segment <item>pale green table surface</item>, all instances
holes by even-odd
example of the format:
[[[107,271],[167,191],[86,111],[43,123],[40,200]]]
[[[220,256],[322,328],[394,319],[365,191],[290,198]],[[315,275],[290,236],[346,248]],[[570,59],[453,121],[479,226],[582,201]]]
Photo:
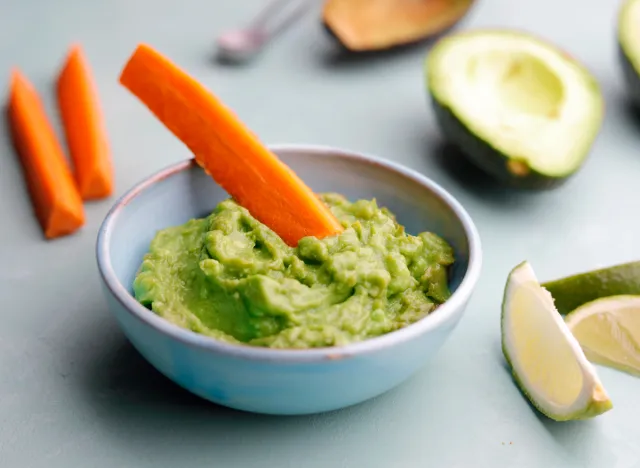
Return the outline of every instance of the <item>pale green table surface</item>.
[[[500,352],[499,309],[506,274],[516,263],[528,258],[543,280],[586,269],[640,258],[638,202],[640,195],[640,124],[628,109],[616,58],[615,27],[617,0],[482,0],[459,27],[504,26],[527,28],[557,43],[587,64],[599,79],[607,102],[606,121],[589,160],[577,177],[561,189],[543,193],[512,193],[499,188],[444,147],[425,98],[422,63],[429,44],[390,54],[351,59],[338,54],[314,13],[295,25],[253,64],[240,68],[221,67],[211,60],[216,33],[242,23],[261,6],[261,0],[114,0],[4,1],[0,11],[0,88],[6,89],[10,67],[17,64],[43,93],[50,115],[54,115],[52,83],[70,41],[81,40],[96,75],[112,146],[119,194],[150,173],[190,155],[117,81],[120,68],[140,40],[154,45],[215,91],[267,142],[320,143],[364,151],[404,163],[438,181],[464,204],[479,227],[486,258],[478,288],[459,327],[431,363],[404,385],[379,398],[347,410],[310,417],[263,417],[223,409],[193,397],[163,378],[132,349],[107,311],[100,289],[93,250],[97,227],[115,198],[87,205],[87,225],[79,235],[46,243],[32,215],[19,167],[3,128],[0,141],[0,468],[63,468],[327,467],[564,467],[626,468],[640,466],[640,380],[606,369],[599,370],[616,408],[594,421],[555,424],[534,413],[512,383]]]

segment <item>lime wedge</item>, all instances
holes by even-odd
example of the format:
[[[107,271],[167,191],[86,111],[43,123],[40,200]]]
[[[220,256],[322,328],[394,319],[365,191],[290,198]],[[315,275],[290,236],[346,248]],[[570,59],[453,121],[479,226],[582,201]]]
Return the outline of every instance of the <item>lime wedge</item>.
[[[510,272],[505,289],[502,307],[501,327],[502,347],[506,360],[510,364],[515,381],[522,392],[539,411],[554,420],[561,421],[590,418],[604,413],[613,407],[607,393],[602,385],[592,364],[588,361],[579,344],[555,308],[552,296],[539,283],[529,263],[524,261]]]
[[[619,295],[596,300],[583,305],[566,316],[565,321],[567,325],[580,344],[586,356],[591,362],[614,368],[636,376],[640,376],[640,296],[634,295]]]
[[[618,295],[640,294],[640,262],[630,262],[574,275],[541,284],[550,292],[554,299],[556,307],[561,314],[567,314],[585,303],[604,297]]]

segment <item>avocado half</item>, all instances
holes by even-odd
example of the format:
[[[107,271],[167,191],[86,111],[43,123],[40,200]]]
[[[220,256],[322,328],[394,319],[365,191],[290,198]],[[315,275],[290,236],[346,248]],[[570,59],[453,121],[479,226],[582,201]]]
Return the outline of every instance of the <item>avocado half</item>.
[[[445,137],[462,151],[471,161],[491,175],[511,185],[523,188],[549,188],[558,186],[581,167],[601,127],[604,111],[604,102],[598,83],[586,68],[564,52],[547,42],[527,33],[507,30],[477,30],[450,35],[438,41],[430,51],[425,62],[427,86],[437,120]]]
[[[637,27],[640,21],[640,0],[625,0],[619,10],[618,21],[618,50],[623,76],[629,96],[636,105],[640,105],[640,29]]]
[[[439,33],[452,26],[466,14],[474,0],[325,0],[322,17],[325,28],[342,44],[351,51],[370,51],[386,49],[419,41]]]

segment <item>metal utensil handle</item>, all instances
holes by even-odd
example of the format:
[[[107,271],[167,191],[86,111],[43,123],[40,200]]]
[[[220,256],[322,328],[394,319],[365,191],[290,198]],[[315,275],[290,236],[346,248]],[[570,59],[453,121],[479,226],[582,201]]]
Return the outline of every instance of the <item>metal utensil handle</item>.
[[[273,35],[285,28],[289,24],[303,13],[310,7],[312,2],[308,0],[270,0],[258,14],[254,20],[250,24],[251,29],[258,30],[264,34]]]

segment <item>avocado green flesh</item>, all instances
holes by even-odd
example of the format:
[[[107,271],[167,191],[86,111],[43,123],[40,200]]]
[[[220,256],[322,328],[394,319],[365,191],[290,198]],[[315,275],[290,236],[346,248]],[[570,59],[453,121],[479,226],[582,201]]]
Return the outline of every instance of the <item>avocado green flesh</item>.
[[[623,4],[619,14],[618,23],[618,35],[619,57],[624,80],[629,94],[636,105],[640,105],[640,34],[637,27],[640,21],[640,1],[636,0],[626,0]]]
[[[497,105],[507,113],[530,115],[544,118],[556,116],[560,111],[564,97],[564,90],[563,83],[551,69],[541,60],[533,55],[518,51],[494,50],[468,58],[467,73],[470,81],[477,83],[481,89],[485,89],[495,97]]]
[[[446,138],[457,146],[478,165],[494,176],[523,187],[554,186],[575,172],[582,164],[599,130],[603,115],[603,100],[597,83],[587,70],[550,45],[524,33],[508,31],[479,31],[458,33],[440,40],[431,51],[426,61],[428,86],[437,119]]]
[[[168,228],[158,232],[144,258],[133,286],[136,299],[174,324],[223,341],[275,348],[306,348],[342,345],[382,335],[420,320],[449,298],[447,267],[454,262],[452,247],[434,233],[425,232],[416,236],[408,235],[387,209],[378,207],[375,200],[361,200],[351,203],[338,194],[323,194],[322,198],[345,228],[341,234],[323,239],[304,237],[294,249],[231,199],[221,202],[207,218],[190,220],[184,225]]]

